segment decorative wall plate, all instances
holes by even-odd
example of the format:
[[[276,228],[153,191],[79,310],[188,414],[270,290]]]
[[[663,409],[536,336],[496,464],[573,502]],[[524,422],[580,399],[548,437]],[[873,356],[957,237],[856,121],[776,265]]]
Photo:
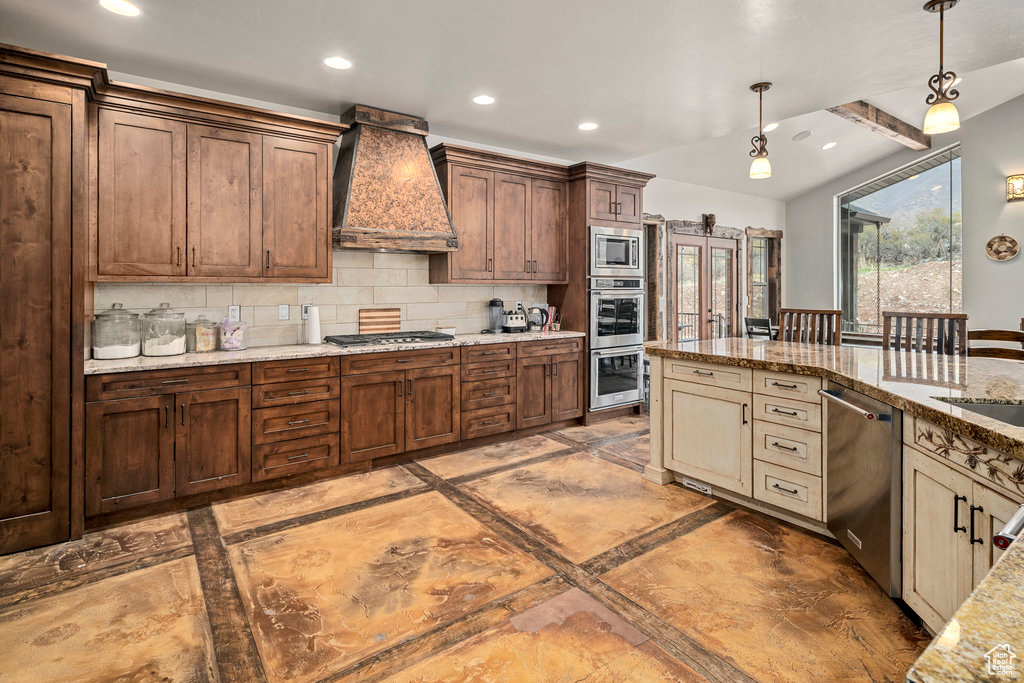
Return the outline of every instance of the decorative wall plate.
[[[987,243],[985,249],[987,254],[992,260],[999,261],[1007,261],[1017,256],[1020,250],[1020,246],[1017,240],[1009,235],[1001,234],[990,239]]]

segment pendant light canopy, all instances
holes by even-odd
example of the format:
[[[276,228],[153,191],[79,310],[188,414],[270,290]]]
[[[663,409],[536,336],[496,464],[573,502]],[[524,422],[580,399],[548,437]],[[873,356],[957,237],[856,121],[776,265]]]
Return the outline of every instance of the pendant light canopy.
[[[957,77],[953,71],[944,71],[943,56],[944,32],[944,12],[957,4],[958,0],[928,0],[924,6],[925,10],[932,13],[939,13],[940,32],[939,41],[939,71],[930,77],[928,84],[932,92],[926,99],[926,103],[931,105],[924,120],[923,133],[930,135],[942,134],[960,128],[959,114],[952,100],[959,98],[959,92],[952,88]]]
[[[759,134],[751,139],[753,148],[749,154],[753,158],[750,168],[749,178],[754,179],[766,179],[771,177],[771,166],[766,148],[767,139],[763,127],[763,93],[773,85],[769,82],[759,82],[750,86],[751,90],[758,93],[759,99]]]

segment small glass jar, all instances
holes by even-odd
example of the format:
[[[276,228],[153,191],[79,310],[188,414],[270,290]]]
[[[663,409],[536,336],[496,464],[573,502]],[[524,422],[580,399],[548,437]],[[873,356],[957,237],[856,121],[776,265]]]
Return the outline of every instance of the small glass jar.
[[[186,322],[184,313],[172,311],[169,303],[161,303],[159,307],[148,312],[143,315],[142,331],[142,352],[144,356],[167,356],[184,354],[186,350]]]
[[[220,349],[223,351],[232,351],[243,350],[247,348],[245,337],[246,323],[242,322],[233,322],[226,318],[220,323]]]
[[[217,348],[219,333],[219,324],[211,321],[204,317],[200,317],[194,321],[187,324],[186,341],[186,348],[188,352],[202,353],[215,351]]]
[[[110,309],[98,312],[93,317],[91,325],[91,340],[94,359],[116,359],[136,357],[140,354],[140,322],[138,314],[126,311],[121,303],[113,303]]]

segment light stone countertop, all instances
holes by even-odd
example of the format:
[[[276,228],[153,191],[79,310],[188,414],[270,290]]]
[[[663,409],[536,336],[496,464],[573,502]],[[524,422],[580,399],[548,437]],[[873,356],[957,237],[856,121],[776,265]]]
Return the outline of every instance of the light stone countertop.
[[[332,344],[306,345],[290,345],[255,347],[239,351],[219,351],[204,353],[189,353],[173,356],[150,357],[142,356],[127,359],[105,360],[85,360],[85,375],[231,364],[330,356],[335,356],[450,347],[544,340],[566,339],[585,336],[584,332],[561,331],[557,332],[531,332],[500,334],[457,334],[452,341],[439,341],[394,345],[372,345],[341,348]]]

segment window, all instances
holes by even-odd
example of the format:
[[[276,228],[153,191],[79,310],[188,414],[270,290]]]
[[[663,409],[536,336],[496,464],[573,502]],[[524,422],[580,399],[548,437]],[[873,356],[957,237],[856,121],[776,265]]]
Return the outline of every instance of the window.
[[[781,296],[780,262],[781,240],[781,231],[775,231],[747,228],[747,318],[778,320],[779,303]]]
[[[882,311],[933,312],[962,312],[962,240],[960,172],[960,148],[954,147],[839,196],[840,256],[839,274],[843,332],[880,334],[882,325]]]

